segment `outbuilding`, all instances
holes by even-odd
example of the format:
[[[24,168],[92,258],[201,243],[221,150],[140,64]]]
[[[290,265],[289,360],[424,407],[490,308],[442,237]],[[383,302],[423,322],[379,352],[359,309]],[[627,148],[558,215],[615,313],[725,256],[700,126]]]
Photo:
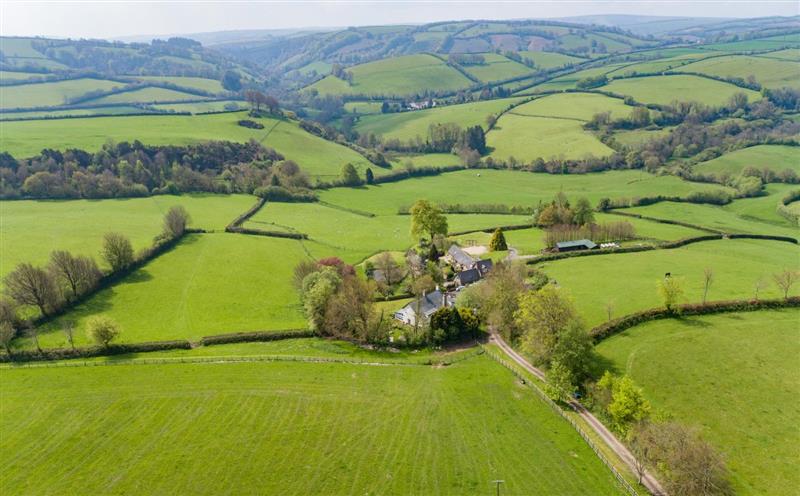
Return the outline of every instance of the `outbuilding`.
[[[565,252],[583,250],[589,250],[594,249],[598,247],[598,245],[588,239],[583,239],[579,240],[558,242],[556,244],[556,251],[561,252]]]

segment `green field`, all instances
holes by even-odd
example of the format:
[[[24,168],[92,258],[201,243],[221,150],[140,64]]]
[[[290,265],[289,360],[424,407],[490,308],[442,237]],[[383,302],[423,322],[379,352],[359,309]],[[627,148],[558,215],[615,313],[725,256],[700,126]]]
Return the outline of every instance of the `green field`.
[[[96,90],[107,90],[124,87],[124,83],[107,80],[87,78],[44,83],[37,83],[13,86],[0,86],[0,109],[29,108],[61,105],[66,104],[68,99],[77,97]]]
[[[220,81],[218,80],[196,77],[159,76],[137,76],[136,79],[147,81],[151,81],[175,84],[182,87],[191,88],[214,93],[220,93],[225,91]]]
[[[525,75],[533,72],[535,70],[517,62],[512,60],[502,55],[493,53],[480,54],[485,60],[485,64],[463,66],[463,69],[468,73],[479,80],[486,83],[503,80]]]
[[[664,128],[651,130],[646,129],[626,130],[618,131],[613,134],[614,139],[621,145],[634,148],[639,147],[648,141],[666,136],[671,132],[671,128]]]
[[[745,200],[738,200],[732,204],[724,207],[684,203],[664,202],[644,207],[635,207],[625,211],[662,219],[673,220],[692,223],[725,232],[734,233],[767,234],[789,236],[800,239],[800,234],[797,229],[786,226],[765,223],[759,218],[754,219],[741,216],[737,212],[740,208],[737,203]],[[775,196],[765,202],[756,204],[756,210],[762,210],[770,204],[776,206],[781,197]],[[764,201],[763,197],[756,200]],[[746,206],[752,205],[746,202]]]
[[[769,58],[773,58],[798,62],[800,62],[800,49],[795,48],[786,49],[772,52],[765,54],[759,55],[762,57]]]
[[[526,116],[513,113],[506,113],[498,121],[495,127],[487,134],[486,145],[492,149],[491,156],[500,160],[508,160],[512,157],[524,163],[529,163],[538,158],[546,160],[557,158],[570,159],[581,159],[589,156],[600,157],[609,155],[614,151],[591,134],[583,130],[581,122],[570,119]]]
[[[578,309],[588,326],[595,326],[607,320],[605,306],[610,300],[614,306],[613,317],[663,305],[657,290],[657,283],[668,273],[683,280],[686,302],[699,303],[702,299],[704,270],[707,266],[713,269],[715,278],[708,295],[709,300],[753,298],[755,282],[762,277],[766,286],[760,293],[761,298],[776,298],[780,295],[772,280],[772,275],[786,268],[797,270],[800,266],[800,249],[795,245],[784,242],[747,240],[720,240],[692,244],[681,248],[633,253],[600,255],[559,260],[537,265],[573,296]],[[800,294],[800,288],[794,287],[792,294]]]
[[[751,103],[761,98],[759,93],[730,84],[697,76],[683,75],[672,75],[670,76],[656,76],[614,80],[601,88],[604,90],[632,97],[638,102],[667,105],[675,101],[697,101],[708,105],[719,106],[726,104],[731,96],[736,93],[745,93]]]
[[[114,106],[83,108],[76,108],[64,110],[38,111],[4,112],[0,112],[0,121],[7,121],[25,119],[42,119],[47,118],[51,119],[59,117],[106,115],[145,114],[149,112],[140,107],[131,105]]]
[[[596,350],[620,373],[627,373],[644,389],[645,395],[657,409],[675,416],[677,420],[702,428],[704,436],[722,452],[733,475],[732,480],[737,494],[758,494],[787,495],[795,494],[800,481],[796,463],[800,456],[800,409],[796,400],[800,390],[797,371],[800,352],[800,310],[784,310],[727,314],[650,322],[625,331],[600,343]]]
[[[379,214],[395,214],[400,206],[408,206],[416,200],[425,198],[439,203],[484,204],[500,203],[508,205],[534,206],[540,201],[549,202],[561,190],[572,200],[585,195],[594,206],[601,198],[627,198],[665,194],[687,196],[690,192],[721,188],[716,185],[686,182],[674,176],[657,176],[641,171],[612,171],[601,173],[564,175],[480,169],[458,171],[430,177],[408,179],[401,182],[357,188],[336,188],[324,191],[320,195],[321,199],[333,204]]]
[[[404,140],[414,139],[417,135],[423,138],[427,137],[429,128],[431,124],[456,123],[462,128],[470,126],[479,125],[486,128],[486,117],[491,114],[498,114],[512,105],[524,100],[520,98],[510,98],[447,106],[425,110],[365,116],[359,119],[356,129],[360,134],[373,133],[381,135],[388,139],[394,138]]]
[[[353,75],[353,85],[330,75],[308,87],[315,89],[322,94],[359,94],[373,96],[416,95],[427,91],[452,91],[468,87],[473,84],[470,80],[438,58],[427,54],[417,54],[379,60],[347,68]]]
[[[764,222],[770,224],[787,227],[799,227],[795,224],[793,225],[789,220],[777,213],[777,206],[788,193],[799,188],[798,185],[788,184],[767,184],[765,190],[767,195],[753,198],[739,199],[723,207],[727,211],[734,213],[741,218],[750,221]],[[800,237],[800,232],[795,230],[793,237]]]
[[[272,202],[263,208],[244,225],[248,227],[267,230],[307,233],[312,243],[305,244],[315,258],[338,256],[350,263],[356,263],[380,251],[404,251],[412,246],[415,240],[410,233],[411,217],[407,215],[382,215],[374,217],[367,217],[319,204],[297,204]],[[449,231],[455,232],[473,229],[484,229],[502,225],[530,223],[530,217],[518,215],[470,215],[448,215]]]
[[[450,165],[457,165],[461,164],[461,160],[457,155],[441,153],[429,153],[431,154],[392,155],[390,159],[393,163],[395,169],[404,167],[409,162],[415,167],[421,168],[430,167],[438,167]]]
[[[611,474],[573,429],[498,364],[483,355],[445,368],[399,365],[378,367],[332,363],[244,363],[153,365],[29,370],[2,370],[1,430],[4,441],[0,482],[8,494],[128,493],[181,493],[206,494],[262,492],[300,494],[490,494],[495,489],[490,481],[503,478],[505,494],[621,494]]]
[[[305,132],[294,122],[265,118],[259,119],[266,129],[250,129],[238,125],[237,121],[245,117],[244,113],[230,113],[195,116],[145,116],[103,117],[83,119],[25,121],[4,123],[0,147],[18,157],[30,156],[39,152],[44,148],[79,148],[91,151],[99,149],[109,138],[115,141],[132,141],[137,139],[143,143],[155,145],[181,145],[209,140],[229,140],[243,142],[254,139],[295,161],[311,176],[335,176],[339,174],[343,165],[349,162],[362,169],[370,164],[355,151]]]
[[[749,56],[733,55],[735,56],[716,57],[700,61],[681,67],[681,71],[697,72],[722,77],[736,77],[744,79],[751,75],[755,76],[757,81],[763,86],[768,88],[789,87],[800,88],[800,68],[796,61],[785,61]]]
[[[122,326],[121,342],[138,342],[175,339],[194,339],[207,335],[244,331],[269,330],[305,327],[297,295],[291,285],[293,267],[308,257],[299,242],[292,240],[218,233],[199,235],[189,235],[174,249],[160,256],[112,287],[101,291],[63,317],[45,325],[40,341],[44,347],[66,346],[66,340],[60,329],[65,319],[76,322],[75,344],[88,344],[85,328],[87,319],[95,315],[108,315]],[[17,341],[17,346],[31,346],[28,339]]]
[[[246,109],[248,105],[244,102],[235,100],[225,100],[221,101],[205,101],[186,103],[157,104],[152,106],[154,109],[178,112],[205,113],[210,112],[219,112],[229,110],[227,107],[234,106],[234,110]]]
[[[800,147],[777,145],[756,145],[731,152],[711,160],[697,164],[694,170],[700,173],[707,174],[737,176],[747,167],[754,167],[758,169],[769,169],[777,173],[785,169],[791,169],[800,175]]]
[[[0,276],[5,275],[19,262],[39,264],[47,263],[51,250],[61,249],[92,256],[100,263],[100,251],[104,234],[110,231],[120,232],[129,237],[137,250],[150,246],[155,236],[161,232],[164,214],[172,205],[183,205],[193,218],[190,226],[210,230],[221,230],[235,218],[255,203],[255,198],[247,195],[186,195],[178,196],[154,196],[145,198],[92,200],[0,201],[0,254]]]
[[[26,80],[39,77],[42,77],[42,74],[37,73],[23,72],[12,71],[0,70],[0,81],[4,80],[8,81],[12,81]]]
[[[653,60],[649,60],[622,66],[607,75],[617,77],[635,73],[644,74],[661,72],[673,69],[683,70],[683,66],[696,60],[709,56],[709,53],[689,53],[667,58]]]
[[[175,90],[157,87],[147,87],[139,89],[115,94],[96,99],[90,100],[92,104],[142,103],[171,102],[175,101],[196,100],[205,98],[200,96]]]
[[[576,64],[584,61],[584,59],[563,54],[552,52],[524,51],[518,52],[522,57],[534,60],[535,68],[540,69],[549,69],[564,66],[571,64]]]
[[[514,108],[510,112],[510,114],[539,117],[549,117],[589,121],[596,113],[610,112],[613,119],[627,117],[634,108],[624,104],[623,100],[592,93],[567,93],[565,94],[555,94],[542,97]]]

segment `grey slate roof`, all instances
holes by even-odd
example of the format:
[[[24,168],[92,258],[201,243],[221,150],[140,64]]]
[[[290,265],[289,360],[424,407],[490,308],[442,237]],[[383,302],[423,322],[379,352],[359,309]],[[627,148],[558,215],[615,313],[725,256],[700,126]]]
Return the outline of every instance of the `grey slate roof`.
[[[480,280],[481,274],[477,268],[473,268],[460,272],[457,276],[458,281],[460,285],[464,286]]]
[[[448,250],[448,254],[452,257],[455,262],[463,266],[472,266],[475,262],[473,258],[459,247],[455,245],[451,245]]]
[[[444,306],[443,296],[442,291],[436,290],[427,294],[418,300],[420,303],[419,310],[419,314],[428,316]],[[416,311],[417,310],[416,301],[407,304],[406,306]]]
[[[584,247],[588,249],[593,249],[598,246],[590,240],[586,239],[580,239],[582,240],[568,241],[560,242],[556,243],[556,247],[559,249],[575,247]]]
[[[480,260],[476,263],[476,267],[479,272],[481,277],[485,276],[493,267],[493,263],[491,259],[484,259]]]

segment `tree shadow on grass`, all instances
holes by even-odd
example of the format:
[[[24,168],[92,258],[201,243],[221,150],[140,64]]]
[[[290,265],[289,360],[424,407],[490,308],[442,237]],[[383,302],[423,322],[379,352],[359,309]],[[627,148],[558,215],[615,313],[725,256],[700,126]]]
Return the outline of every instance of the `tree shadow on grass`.
[[[689,327],[702,328],[713,327],[713,324],[710,323],[701,319],[688,317],[677,317],[676,320],[683,325]]]

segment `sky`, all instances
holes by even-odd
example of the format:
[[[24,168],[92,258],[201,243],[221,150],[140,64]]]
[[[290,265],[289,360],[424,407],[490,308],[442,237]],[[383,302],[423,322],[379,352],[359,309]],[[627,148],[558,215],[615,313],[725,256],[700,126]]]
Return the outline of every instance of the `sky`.
[[[237,1],[85,0],[0,0],[0,36],[38,36],[84,38],[116,38],[141,35],[165,35],[248,29],[270,29],[316,27],[340,27],[385,24],[424,23],[447,20],[480,19],[549,18],[580,15],[615,14],[709,17],[760,17],[776,15],[790,16],[800,14],[800,3],[796,0],[735,0],[731,1],[649,0],[608,1],[602,0],[573,0],[439,1],[418,0],[414,1],[284,1],[262,0]]]

